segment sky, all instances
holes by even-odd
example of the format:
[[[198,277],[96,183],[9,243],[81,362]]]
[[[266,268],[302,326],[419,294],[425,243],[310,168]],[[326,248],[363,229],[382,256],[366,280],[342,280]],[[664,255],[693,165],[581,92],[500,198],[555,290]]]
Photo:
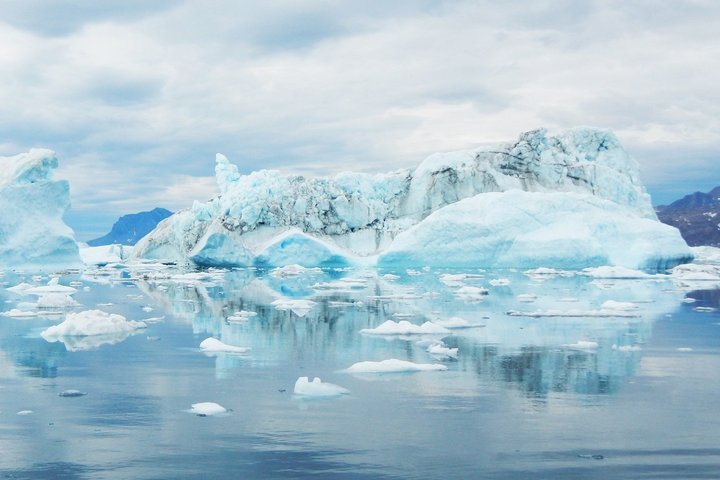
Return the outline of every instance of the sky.
[[[0,155],[13,155],[39,146],[55,150],[61,164],[54,177],[70,180],[72,208],[65,217],[81,241],[105,234],[118,216],[160,206],[176,211],[217,194],[213,176],[215,152],[222,152],[245,173],[264,168],[308,175],[331,175],[341,171],[382,172],[416,165],[432,152],[472,148],[487,143],[511,141],[522,132],[543,126],[552,132],[575,126],[610,128],[641,165],[642,178],[656,205],[667,203],[695,191],[708,191],[720,182],[720,3],[714,0],[626,0],[446,1],[436,0],[353,1],[307,0],[228,1],[155,0],[4,0],[0,8]]]

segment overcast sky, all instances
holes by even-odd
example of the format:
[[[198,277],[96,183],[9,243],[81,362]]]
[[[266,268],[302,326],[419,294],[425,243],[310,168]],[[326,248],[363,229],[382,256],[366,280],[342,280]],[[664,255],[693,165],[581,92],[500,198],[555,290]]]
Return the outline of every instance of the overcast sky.
[[[706,191],[720,182],[720,2],[714,0],[620,1],[543,0],[510,2],[405,0],[321,1],[47,0],[4,0],[0,5],[0,155],[16,154],[35,146],[55,149],[62,165],[55,176],[71,181],[72,210],[66,218],[82,241],[107,232],[118,215],[161,206],[176,210],[214,195],[214,153],[223,152],[246,173],[263,167],[319,176],[346,170],[377,172],[415,165],[431,152],[469,148],[485,143],[512,140],[523,131],[543,126],[552,131],[579,125],[611,128],[641,164],[644,180],[657,205],[697,190]]]

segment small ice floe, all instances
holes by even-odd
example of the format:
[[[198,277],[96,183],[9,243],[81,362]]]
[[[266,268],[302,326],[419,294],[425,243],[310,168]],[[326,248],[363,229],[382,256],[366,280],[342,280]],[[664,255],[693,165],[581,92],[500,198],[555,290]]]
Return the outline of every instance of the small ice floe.
[[[655,276],[641,271],[620,266],[602,266],[598,267],[593,267],[582,269],[582,275],[588,276],[593,278],[606,279],[636,279],[655,278]]]
[[[350,373],[405,373],[427,371],[442,371],[447,370],[447,366],[440,364],[423,364],[395,359],[390,359],[381,361],[366,361],[358,362],[350,366],[346,371]]]
[[[133,332],[136,330],[147,327],[146,323],[128,320],[121,315],[113,313],[108,313],[101,310],[87,310],[77,313],[68,313],[63,323],[55,325],[42,332],[43,337],[73,336],[74,335],[80,336],[101,335],[110,333],[127,332]]]
[[[703,313],[711,312],[715,311],[715,308],[711,307],[707,307],[697,306],[699,307],[694,307],[693,310],[697,312],[705,312]]]
[[[494,279],[489,281],[489,284],[493,286],[506,286],[510,285],[510,280],[506,278],[500,278],[498,279]]]
[[[461,287],[454,293],[457,298],[466,302],[471,303],[475,303],[485,299],[483,298],[489,294],[489,292],[486,288],[474,286],[466,286]]]
[[[34,311],[30,311],[17,309],[11,309],[11,310],[0,313],[0,315],[9,317],[22,318],[35,317],[38,313]]]
[[[521,294],[516,297],[517,301],[525,303],[531,303],[536,301],[537,297],[537,295],[533,294]]]
[[[323,383],[320,378],[316,377],[310,382],[308,377],[299,377],[296,382],[294,388],[294,394],[305,397],[335,397],[350,394],[349,390],[343,387],[330,383]]]
[[[295,299],[279,299],[270,303],[278,310],[290,310],[300,317],[303,317],[309,313],[316,304],[317,303],[311,300]]]
[[[538,268],[527,270],[523,273],[530,278],[534,280],[542,280],[559,276],[571,276],[575,274],[572,272],[546,267],[538,267]]]
[[[198,416],[203,417],[225,414],[229,411],[226,408],[216,403],[212,402],[199,402],[191,405],[191,409],[187,411],[194,414]]]
[[[691,304],[689,303],[694,303],[698,300],[696,299],[691,297],[687,297],[682,300],[683,303]]]
[[[640,346],[636,345],[620,345],[613,344],[611,349],[621,352],[635,352],[643,350]]]
[[[599,346],[598,342],[581,340],[577,342],[572,344],[563,344],[562,347],[580,350],[596,350]]]
[[[71,295],[78,291],[77,289],[59,284],[59,278],[54,277],[44,286],[31,287],[23,291],[25,294],[42,295],[52,293],[56,293],[68,295]]]
[[[455,316],[445,320],[434,320],[435,324],[448,329],[462,329],[483,327],[486,325],[480,324],[471,324],[466,320],[460,317]]]
[[[154,308],[149,306],[146,306],[142,307],[142,309],[143,311],[148,313],[154,311]]]
[[[158,317],[151,317],[143,319],[141,321],[146,324],[155,324],[163,322],[165,318],[165,316],[160,316]]]
[[[70,390],[65,390],[59,393],[58,396],[63,397],[71,398],[84,396],[87,395],[87,392],[83,392],[79,390],[73,389],[68,389]]]
[[[427,352],[434,357],[440,360],[447,359],[457,359],[459,349],[447,347],[443,342],[435,342],[428,346]]]
[[[81,305],[69,295],[62,293],[48,293],[39,297],[37,301],[37,307],[40,309],[69,309],[79,306]]]
[[[301,274],[306,274],[310,273],[315,274],[322,273],[322,270],[319,268],[307,268],[297,264],[293,264],[275,268],[269,274],[275,277],[282,278],[288,277],[297,276]]]
[[[673,280],[680,280],[704,282],[716,282],[720,281],[720,265],[705,265],[692,263],[679,265],[670,270]]]
[[[596,310],[557,310],[551,309],[549,310],[523,311],[511,310],[506,312],[506,315],[512,316],[538,318],[545,317],[555,317],[578,318],[586,317],[609,318],[615,317],[630,318],[636,318],[641,316],[633,311],[602,309]]]
[[[693,348],[685,347],[679,347],[675,349],[677,350],[675,351],[682,352],[692,352],[693,350]]]
[[[483,278],[483,275],[476,275],[472,276],[468,274],[440,274],[439,278],[441,282],[450,287],[460,287],[464,286],[464,280],[471,278]]]
[[[412,269],[406,269],[406,271],[407,275],[412,276],[418,276],[423,274],[421,273],[423,272]]]
[[[389,320],[374,328],[361,329],[359,333],[371,335],[403,335],[426,334],[440,334],[444,335],[450,333],[450,330],[434,323],[428,321],[420,325],[416,325],[404,320],[397,322]]]
[[[12,287],[6,288],[6,290],[12,293],[19,295],[25,295],[25,293],[28,289],[33,288],[33,285],[28,283],[23,282],[21,283],[16,285]]]
[[[399,276],[394,274],[388,273],[389,274],[384,274],[381,278],[385,279],[383,280],[391,281],[396,280],[400,278]]]
[[[245,354],[249,352],[249,348],[234,346],[226,344],[215,338],[209,337],[201,342],[199,346],[202,351],[208,353],[217,353],[240,354]]]
[[[16,413],[16,414],[20,416],[24,416],[33,414],[35,412],[32,410],[21,410]]]
[[[637,310],[639,306],[634,303],[628,302],[622,302],[611,300],[609,300],[604,302],[601,306],[601,310],[622,311],[630,311]]]

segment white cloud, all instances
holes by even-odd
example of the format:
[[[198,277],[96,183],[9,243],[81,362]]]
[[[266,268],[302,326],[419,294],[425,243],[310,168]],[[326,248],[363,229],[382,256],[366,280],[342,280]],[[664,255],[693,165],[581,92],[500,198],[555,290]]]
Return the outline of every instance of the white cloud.
[[[720,148],[720,41],[716,25],[720,17],[720,4],[707,1],[665,2],[583,2],[558,0],[542,2],[394,2],[390,8],[386,2],[165,2],[153,9],[113,2],[98,10],[85,6],[58,23],[50,33],[38,31],[44,2],[32,2],[0,23],[0,145],[3,150],[43,145],[59,151],[63,174],[72,181],[73,205],[78,211],[103,210],[108,218],[140,209],[198,178],[198,193],[209,191],[215,150],[224,152],[245,171],[268,167],[303,173],[328,174],[349,168],[376,171],[412,165],[434,151],[465,148],[482,143],[513,139],[521,131],[543,126],[555,129],[584,124],[612,128],[639,160],[651,190],[669,191],[668,182],[690,191],[700,184],[720,183],[716,169],[697,175]]]

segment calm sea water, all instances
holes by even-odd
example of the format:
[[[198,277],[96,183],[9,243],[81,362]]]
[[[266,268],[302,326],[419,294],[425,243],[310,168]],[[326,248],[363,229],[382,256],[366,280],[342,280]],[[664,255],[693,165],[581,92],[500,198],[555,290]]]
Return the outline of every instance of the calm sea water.
[[[206,277],[180,276],[172,270],[114,268],[61,277],[61,283],[82,282],[74,298],[84,306],[74,310],[99,309],[138,320],[161,316],[145,330],[128,337],[71,338],[50,344],[39,333],[64,319],[60,314],[31,318],[0,317],[0,478],[157,479],[257,478],[398,479],[476,478],[659,479],[720,478],[720,314],[695,307],[719,307],[720,290],[676,284],[671,280],[598,280],[579,275],[532,278],[514,271],[397,271],[399,278],[383,278],[384,271],[326,271],[281,278],[262,271],[205,272]],[[459,349],[458,360],[438,360],[427,353],[423,336],[381,337],[358,333],[390,319],[419,323],[458,316],[476,326],[432,338]],[[448,371],[379,375],[354,375],[341,371],[358,361],[392,359],[447,364]],[[298,376],[315,376],[350,389],[350,395],[328,400],[303,400],[292,395]],[[251,349],[249,355],[204,355],[197,346],[208,336]],[[303,316],[270,305],[277,298],[312,299],[316,304]],[[225,416],[198,417],[186,411],[196,402],[216,402],[232,410]],[[638,307],[619,317],[593,317],[605,301],[634,302]],[[1,290],[1,311],[32,300]],[[23,281],[41,284],[48,280],[6,272],[2,280],[7,287]],[[244,322],[228,322],[226,318],[239,309],[258,313]],[[58,396],[69,388],[88,393],[72,399]],[[484,296],[462,286],[483,286],[490,292]],[[579,316],[527,316],[574,311]],[[471,274],[465,278],[441,277],[444,273]],[[510,284],[493,286],[490,280],[508,279]]]

